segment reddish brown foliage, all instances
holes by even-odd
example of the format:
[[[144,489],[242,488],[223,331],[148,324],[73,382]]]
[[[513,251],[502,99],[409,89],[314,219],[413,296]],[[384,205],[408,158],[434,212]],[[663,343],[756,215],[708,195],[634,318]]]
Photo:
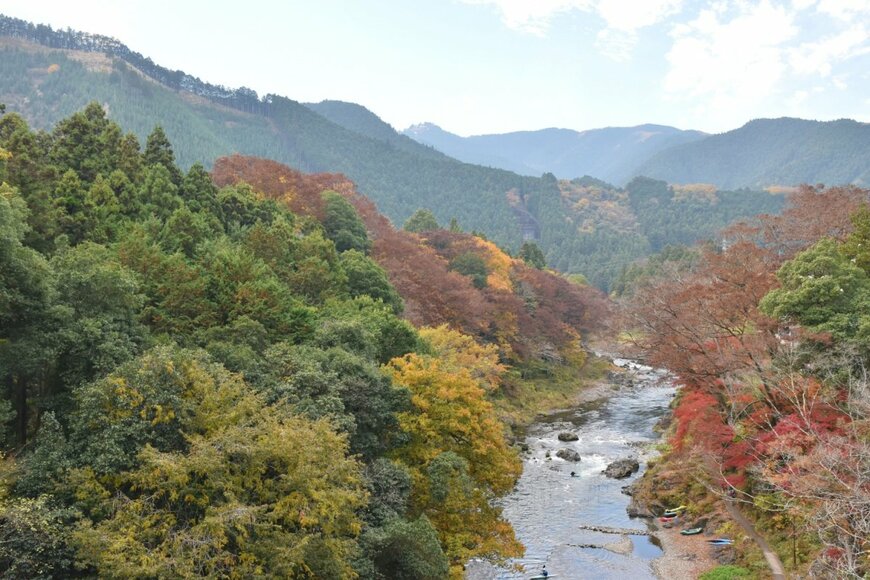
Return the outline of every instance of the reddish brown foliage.
[[[842,241],[853,229],[849,218],[862,204],[870,201],[870,191],[853,186],[830,187],[804,185],[789,196],[788,206],[782,214],[762,216],[760,226],[739,225],[730,229],[728,233],[731,237],[742,238],[749,237],[762,241],[779,262],[792,258],[797,253],[809,247],[822,238],[829,237]]]
[[[720,254],[707,251],[696,271],[675,280],[664,280],[638,291],[633,312],[635,321],[644,331],[643,344],[652,362],[674,371],[684,379],[717,391],[716,379],[746,370],[757,371],[764,367],[770,355],[777,347],[778,342],[773,332],[774,323],[757,310],[758,301],[774,286],[776,280],[771,267],[769,254],[748,242],[739,242]]]
[[[559,349],[578,338],[578,333],[595,328],[607,311],[607,301],[598,290],[574,285],[556,275],[527,267],[523,262],[512,259],[492,244],[474,236],[443,231],[428,232],[425,237],[395,229],[370,200],[356,193],[352,183],[340,174],[306,175],[275,162],[235,155],[216,161],[213,178],[220,186],[243,181],[270,198],[282,201],[295,213],[322,217],[321,192],[326,189],[337,191],[353,204],[364,223],[373,242],[371,255],[386,271],[391,282],[405,301],[405,317],[418,326],[438,326],[444,323],[484,341],[500,345],[504,356],[524,358],[548,346]],[[482,257],[492,271],[486,288],[476,289],[469,278],[449,270],[449,260],[464,252],[474,252]]]
[[[304,174],[274,161],[237,155],[219,158],[215,163],[212,173],[212,178],[216,185],[221,187],[243,181],[249,184],[266,197],[281,201],[287,205],[291,211],[304,215],[311,215],[319,219],[323,217],[323,203],[319,194],[326,190],[333,190],[347,196],[354,195],[354,184],[342,174]]]

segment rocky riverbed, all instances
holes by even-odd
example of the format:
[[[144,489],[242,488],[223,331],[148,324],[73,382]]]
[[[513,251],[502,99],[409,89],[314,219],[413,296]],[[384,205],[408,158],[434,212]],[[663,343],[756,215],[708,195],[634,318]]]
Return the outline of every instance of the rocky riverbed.
[[[482,562],[469,562],[466,577],[470,580],[501,580],[527,578],[537,573],[545,563],[551,575],[561,578],[632,579],[682,577],[660,575],[663,554],[652,521],[640,518],[630,518],[626,510],[631,499],[622,490],[642,475],[648,460],[655,456],[654,446],[658,438],[652,428],[667,412],[676,389],[664,372],[626,360],[615,359],[625,372],[612,374],[607,384],[595,390],[596,397],[589,397],[574,408],[553,414],[530,426],[525,433],[524,471],[514,492],[501,500],[505,516],[513,525],[519,538],[526,546],[526,556],[512,563],[519,569],[497,568]],[[607,477],[604,472],[612,463],[625,459],[637,459],[638,469],[630,461],[619,464],[619,478]]]

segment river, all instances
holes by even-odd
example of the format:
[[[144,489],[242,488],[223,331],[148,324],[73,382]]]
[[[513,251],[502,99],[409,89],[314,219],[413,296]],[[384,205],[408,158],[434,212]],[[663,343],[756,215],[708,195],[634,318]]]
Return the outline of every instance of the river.
[[[499,502],[526,550],[524,557],[513,562],[524,567],[525,572],[497,568],[482,562],[470,562],[466,574],[467,580],[502,580],[528,578],[537,574],[545,563],[552,577],[564,579],[640,579],[655,578],[650,562],[662,554],[651,537],[640,535],[624,536],[581,530],[581,524],[647,530],[645,520],[628,518],[625,510],[631,498],[622,493],[622,487],[636,480],[644,471],[647,459],[655,455],[649,445],[658,439],[652,428],[666,412],[676,390],[664,372],[623,359],[614,359],[615,363],[627,371],[635,384],[622,387],[600,400],[550,415],[526,429],[525,441],[530,450],[523,456],[523,472],[514,491]],[[637,457],[642,465],[640,471],[628,478],[620,480],[606,478],[601,472],[612,461],[629,456]],[[561,447],[577,450],[583,459],[578,463],[561,460],[554,455]],[[561,442],[556,438],[562,431],[571,431],[580,437],[577,442]]]

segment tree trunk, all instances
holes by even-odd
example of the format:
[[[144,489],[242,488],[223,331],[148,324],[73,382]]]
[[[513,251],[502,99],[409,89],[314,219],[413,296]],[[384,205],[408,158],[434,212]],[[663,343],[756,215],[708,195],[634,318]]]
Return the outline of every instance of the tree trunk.
[[[8,379],[14,407],[16,412],[15,429],[16,438],[18,446],[21,447],[25,445],[27,441],[28,413],[27,399],[28,383],[27,379],[23,377],[19,377],[17,381],[12,375]]]

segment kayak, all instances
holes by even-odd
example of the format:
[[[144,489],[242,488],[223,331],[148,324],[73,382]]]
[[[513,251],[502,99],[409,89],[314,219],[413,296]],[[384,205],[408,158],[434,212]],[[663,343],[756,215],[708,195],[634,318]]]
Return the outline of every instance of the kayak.
[[[540,575],[532,577],[528,580],[549,580],[556,577],[555,575],[551,575],[545,576]]]
[[[676,508],[667,509],[664,513],[663,516],[668,516],[679,515],[679,514],[687,509],[687,506],[679,506]]]
[[[721,538],[717,539],[707,540],[708,543],[716,545],[728,545],[733,543],[734,542],[730,539],[724,538]]]
[[[703,532],[703,528],[702,527],[698,527],[696,528],[687,529],[680,531],[681,535],[683,535],[687,536],[701,534],[699,533]]]
[[[678,516],[663,516],[658,519],[662,522],[671,522],[677,519]]]

